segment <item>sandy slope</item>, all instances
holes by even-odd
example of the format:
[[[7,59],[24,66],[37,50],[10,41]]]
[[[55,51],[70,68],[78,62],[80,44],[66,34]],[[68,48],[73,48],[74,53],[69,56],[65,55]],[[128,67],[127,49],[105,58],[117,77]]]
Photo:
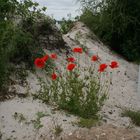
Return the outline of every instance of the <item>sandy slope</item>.
[[[112,80],[112,84],[110,88],[109,95],[109,99],[106,103],[103,109],[104,115],[108,122],[111,123],[118,125],[129,125],[129,121],[127,118],[123,118],[119,117],[120,111],[121,111],[119,107],[124,108],[129,108],[140,109],[140,97],[137,92],[138,70],[138,65],[128,62],[118,55],[110,51],[107,46],[103,45],[95,36],[91,38],[91,34],[90,32],[82,23],[78,22],[71,32],[64,36],[64,40],[71,46],[77,45],[74,41],[78,33],[78,42],[79,42],[87,47],[89,51],[89,54],[98,54],[101,59],[101,63],[105,63],[109,64],[112,60],[119,62],[119,67],[117,70],[113,71]],[[82,62],[80,63],[84,63],[84,59],[83,61],[81,57]]]
[[[79,140],[91,140],[93,137],[92,133],[99,133],[99,137],[101,138],[100,135],[110,135],[111,132],[113,133],[113,138],[110,136],[110,139],[105,137],[101,140],[116,140],[117,135],[120,135],[119,140],[124,138],[125,135],[128,139],[133,139],[140,140],[137,132],[133,132],[131,133],[133,137],[129,136],[130,131],[126,129],[116,128],[107,124],[110,124],[125,128],[133,125],[129,118],[123,117],[120,116],[121,108],[127,107],[128,108],[140,109],[140,96],[138,96],[137,91],[138,65],[128,62],[119,56],[113,53],[94,36],[91,37],[91,33],[82,23],[78,22],[72,30],[68,34],[63,36],[64,40],[68,43],[68,45],[72,48],[78,45],[83,44],[88,48],[88,57],[86,54],[86,60],[90,60],[90,55],[99,53],[98,54],[101,59],[99,63],[105,63],[109,64],[111,60],[115,60],[119,62],[120,67],[113,72],[113,78],[109,93],[109,98],[105,104],[101,112],[103,116],[103,120],[106,121],[106,125],[95,130],[94,128],[89,131],[88,129],[82,129],[72,125],[72,122],[77,120],[77,117],[70,115],[68,115],[62,111],[58,111],[53,107],[43,104],[37,100],[32,100],[32,97],[28,96],[27,98],[21,99],[17,97],[13,99],[0,103],[0,131],[2,135],[1,140],[7,140],[8,138],[20,140],[53,140],[61,139],[61,137],[55,137],[54,134],[54,126],[55,128],[54,119],[56,124],[62,125],[63,131],[61,135],[66,140],[72,139]],[[35,93],[41,88],[39,87],[37,77],[42,77],[42,79],[46,80],[46,75],[44,71],[40,70],[36,70],[36,73],[32,73],[28,71],[28,75],[27,80],[28,86],[23,86],[18,84],[14,85],[18,93],[30,93]],[[36,112],[44,112],[50,115],[41,118],[41,124],[44,126],[38,130],[36,130],[31,122],[36,119]],[[67,56],[63,53],[59,54],[56,52],[58,55],[58,59],[56,62],[57,67],[63,69],[62,65],[66,64],[65,57]],[[15,120],[13,116],[15,112],[23,114],[26,118],[26,122],[19,123]],[[89,66],[88,61],[85,61],[85,54],[82,54],[80,58],[80,64],[83,66]],[[77,34],[79,34],[78,40],[79,44],[74,40],[77,38]],[[76,137],[80,134],[83,137]],[[134,126],[134,129],[140,129]],[[122,133],[124,130],[124,135]],[[86,135],[90,135],[89,137]],[[117,133],[114,132],[117,131]]]

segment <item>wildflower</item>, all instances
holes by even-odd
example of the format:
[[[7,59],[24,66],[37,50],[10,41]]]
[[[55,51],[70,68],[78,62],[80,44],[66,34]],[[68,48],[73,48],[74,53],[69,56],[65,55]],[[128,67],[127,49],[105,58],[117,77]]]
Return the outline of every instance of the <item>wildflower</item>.
[[[71,57],[67,58],[67,61],[70,62],[74,62],[75,60],[75,58],[74,57]]]
[[[54,53],[49,56],[53,59],[57,59],[57,55]]]
[[[112,61],[110,66],[109,64],[109,66],[113,69],[118,67],[118,62],[114,61]]]
[[[39,68],[43,68],[45,65],[45,61],[41,58],[36,58],[34,62],[35,66]]]
[[[93,55],[91,59],[92,61],[96,61],[100,58],[96,55]]]
[[[76,48],[75,49],[74,47],[73,52],[78,53],[82,53],[83,51],[83,49],[79,47]]]
[[[70,64],[69,65],[68,63],[67,70],[71,71],[75,68],[76,64],[72,63]]]
[[[53,73],[51,76],[52,80],[56,80],[57,76],[56,73]]]
[[[42,59],[46,62],[49,58],[48,54],[47,56],[46,54]]]
[[[104,72],[104,71],[107,67],[107,65],[105,64],[101,64],[99,67],[98,71],[100,72]]]

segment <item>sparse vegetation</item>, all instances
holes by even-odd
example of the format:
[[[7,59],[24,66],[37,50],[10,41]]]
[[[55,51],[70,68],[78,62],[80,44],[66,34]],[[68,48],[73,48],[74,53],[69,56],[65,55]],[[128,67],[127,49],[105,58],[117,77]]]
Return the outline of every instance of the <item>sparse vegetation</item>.
[[[44,126],[42,125],[40,119],[43,117],[48,116],[48,114],[41,112],[37,112],[36,115],[36,117],[37,115],[36,120],[32,120],[32,121],[34,125],[35,130],[36,129],[39,129]]]
[[[63,129],[62,129],[61,125],[58,125],[58,124],[54,126],[54,133],[57,137],[58,136],[62,133]]]
[[[80,118],[80,120],[76,123],[79,127],[83,127],[90,128],[94,126],[98,123],[99,120],[95,119],[88,119]]]
[[[20,123],[23,122],[27,121],[26,120],[25,116],[21,113],[19,113],[15,112],[13,116],[15,120],[16,120]]]
[[[134,125],[140,126],[140,111],[127,110],[127,109],[123,111],[122,116],[128,117],[132,120],[133,124],[136,124]]]

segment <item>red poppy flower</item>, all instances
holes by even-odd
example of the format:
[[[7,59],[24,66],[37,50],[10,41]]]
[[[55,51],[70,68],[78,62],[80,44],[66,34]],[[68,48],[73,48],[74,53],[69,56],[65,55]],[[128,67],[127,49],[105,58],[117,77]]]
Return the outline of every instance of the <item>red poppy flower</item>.
[[[75,49],[74,47],[73,52],[78,53],[82,53],[83,51],[83,49],[79,47],[76,48]]]
[[[99,67],[98,71],[100,72],[104,72],[104,71],[107,67],[107,65],[105,64],[101,64]]]
[[[39,68],[43,68],[45,65],[45,63],[43,59],[41,58],[36,58],[34,62],[35,66]]]
[[[96,61],[100,58],[96,55],[93,55],[91,59],[92,61]]]
[[[118,62],[114,61],[112,61],[110,66],[109,64],[109,66],[113,69],[118,67]]]
[[[54,53],[49,56],[53,59],[57,59],[57,55]]]
[[[67,70],[71,71],[75,68],[76,64],[72,63],[70,64],[69,65],[68,63]]]
[[[51,76],[52,80],[56,80],[57,76],[54,72]]]
[[[71,57],[67,58],[67,61],[70,62],[74,62],[75,60],[75,58],[74,57]]]
[[[47,56],[46,54],[42,59],[46,62],[49,58],[48,54]]]

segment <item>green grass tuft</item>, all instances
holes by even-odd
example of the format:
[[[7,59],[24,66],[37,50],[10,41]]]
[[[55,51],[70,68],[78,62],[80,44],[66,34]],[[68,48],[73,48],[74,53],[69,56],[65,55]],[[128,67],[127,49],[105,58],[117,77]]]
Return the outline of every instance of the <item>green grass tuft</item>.
[[[90,128],[94,126],[98,123],[99,120],[97,119],[86,119],[82,118],[76,123],[79,127],[83,127]]]
[[[123,117],[130,117],[132,121],[135,125],[140,126],[140,111],[139,111],[125,110],[122,114]]]

